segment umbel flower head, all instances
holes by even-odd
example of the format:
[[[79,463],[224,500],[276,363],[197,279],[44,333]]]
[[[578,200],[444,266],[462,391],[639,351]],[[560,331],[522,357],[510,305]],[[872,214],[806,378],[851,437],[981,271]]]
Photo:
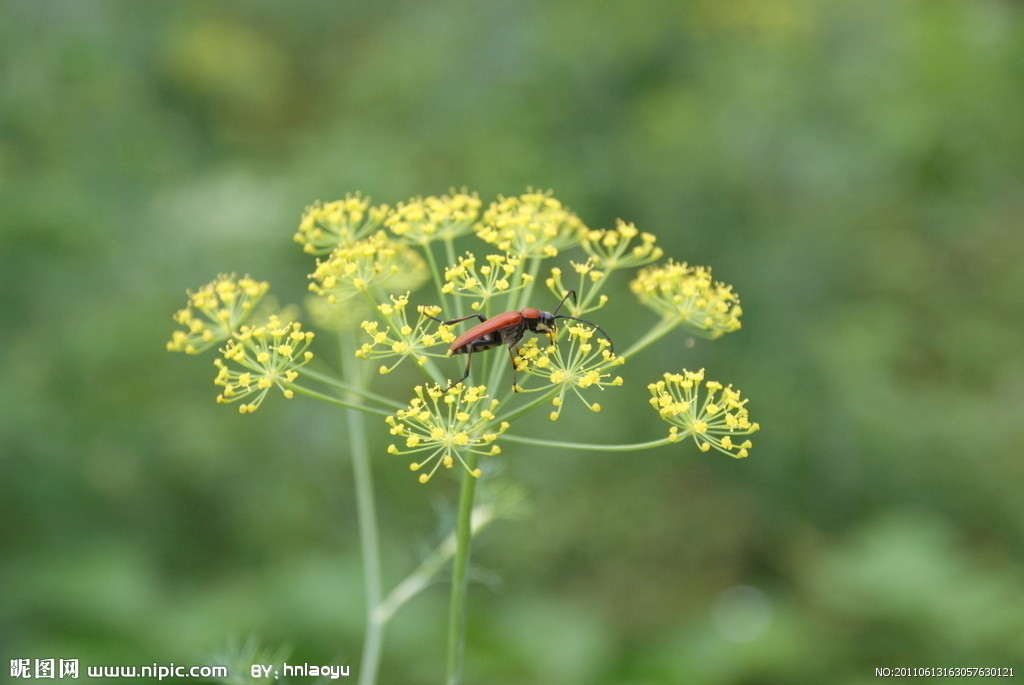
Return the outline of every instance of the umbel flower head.
[[[308,363],[314,355],[307,349],[315,334],[303,330],[298,322],[283,322],[273,314],[263,326],[242,326],[222,350],[224,361],[220,358],[213,360],[219,371],[213,383],[224,388],[216,400],[221,403],[229,403],[249,399],[238,406],[241,413],[250,413],[258,409],[271,387],[278,387],[286,398],[293,398],[294,392],[287,386],[298,378],[298,369]]]
[[[682,324],[693,334],[712,339],[741,328],[740,317],[742,313],[738,297],[729,285],[712,281],[710,268],[701,266],[694,267],[669,260],[665,265],[643,268],[630,286],[642,304],[662,315],[664,319]]]
[[[269,288],[269,283],[254,280],[248,276],[237,278],[235,274],[220,274],[215,280],[201,287],[196,292],[188,291],[189,300],[187,306],[174,314],[174,320],[186,329],[173,331],[171,340],[167,344],[167,350],[197,354],[228,339],[231,335],[253,312]]]
[[[386,218],[384,224],[400,241],[424,246],[435,240],[450,240],[470,232],[479,215],[482,203],[476,194],[452,191],[444,196],[417,197],[398,205]]]
[[[387,450],[391,454],[416,456],[409,468],[414,471],[429,469],[419,476],[420,483],[427,483],[439,467],[452,468],[457,460],[474,478],[482,474],[480,468],[472,467],[466,462],[470,455],[497,455],[501,448],[494,442],[510,427],[507,422],[496,423],[495,409],[499,402],[488,398],[485,386],[469,386],[459,383],[446,391],[439,385],[414,387],[416,396],[406,409],[398,410],[396,414],[386,418],[391,434],[405,438],[403,447],[391,443]]]
[[[427,350],[443,342],[452,342],[455,338],[446,327],[442,327],[436,332],[428,332],[433,320],[426,315],[430,313],[439,313],[440,307],[420,307],[418,317],[414,325],[410,325],[406,311],[409,301],[409,293],[399,296],[390,296],[391,303],[382,303],[376,308],[384,320],[384,327],[376,320],[363,321],[360,326],[371,337],[371,342],[365,343],[354,354],[361,359],[377,359],[398,358],[393,364],[380,366],[379,371],[382,375],[391,372],[406,358],[411,358],[421,366],[426,363],[428,356],[446,356],[442,353]]]
[[[566,326],[567,338],[560,344],[540,347],[533,337],[519,349],[517,370],[545,379],[549,384],[558,388],[558,393],[551,402],[555,408],[548,417],[553,421],[559,418],[567,394],[571,392],[590,410],[596,412],[601,411],[601,405],[584,397],[583,393],[594,389],[601,390],[608,386],[619,386],[623,384],[623,378],[611,374],[610,369],[625,362],[624,358],[618,357],[612,352],[610,341],[599,336],[594,342],[595,329],[585,324],[577,323]]]
[[[750,421],[746,407],[747,399],[742,399],[739,391],[715,381],[704,381],[704,370],[693,372],[684,369],[681,373],[665,373],[663,379],[648,385],[651,395],[650,404],[671,427],[669,436],[672,441],[691,436],[702,451],[707,451],[712,448],[736,458],[743,458],[748,456],[752,443],[749,439],[740,440],[734,439],[754,433],[759,429],[759,424]],[[703,399],[701,395],[702,386],[704,391]]]
[[[664,252],[655,245],[656,238],[653,234],[639,231],[634,224],[617,220],[615,229],[589,230],[583,234],[582,247],[601,269],[612,270],[626,268],[634,268],[658,260]]]
[[[302,217],[294,239],[303,246],[305,252],[315,255],[327,255],[338,246],[353,243],[366,237],[379,228],[387,215],[389,208],[385,205],[375,207],[371,206],[371,200],[360,193],[349,193],[344,199],[325,203],[317,202],[307,208]]]
[[[393,292],[417,289],[427,277],[426,267],[423,260],[416,251],[405,245],[392,241],[385,231],[379,231],[366,238],[350,244],[339,245],[326,259],[318,260],[309,285],[311,291],[326,298],[332,304],[341,303],[377,287],[387,288]]]
[[[503,252],[522,257],[555,257],[560,250],[579,243],[582,235],[587,229],[578,216],[567,209],[549,192],[530,191],[518,197],[501,197],[486,210],[482,220],[476,227],[477,236],[486,242],[496,245]]]
[[[474,310],[482,309],[482,303],[495,297],[520,290],[534,280],[532,275],[522,272],[522,258],[509,255],[489,254],[483,260],[483,264],[478,265],[478,258],[470,252],[465,255],[457,258],[457,264],[445,268],[445,282],[441,288],[442,293],[474,298],[480,298],[469,305]]]

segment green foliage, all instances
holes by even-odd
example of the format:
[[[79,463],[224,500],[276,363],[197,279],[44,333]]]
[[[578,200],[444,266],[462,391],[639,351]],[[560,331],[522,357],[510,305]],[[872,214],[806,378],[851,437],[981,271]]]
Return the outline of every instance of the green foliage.
[[[709,264],[744,297],[744,328],[713,345],[664,339],[634,363],[648,369],[713,367],[741,383],[764,425],[751,458],[737,463],[672,447],[644,455],[551,456],[538,446],[506,467],[532,497],[526,520],[494,526],[474,558],[506,587],[473,586],[467,680],[494,683],[861,683],[880,665],[1021,665],[1019,597],[1024,560],[1022,313],[1024,309],[1024,90],[1024,10],[1015,2],[742,0],[595,4],[578,0],[531,3],[153,3],[7,1],[0,24],[0,315],[8,357],[0,403],[0,657],[77,657],[88,663],[200,663],[237,636],[255,635],[267,653],[290,644],[290,661],[355,663],[360,645],[362,607],[349,470],[339,445],[338,413],[302,399],[266,404],[260,423],[214,403],[213,369],[163,352],[183,290],[227,270],[286,284],[307,262],[290,241],[304,206],[360,188],[385,203],[466,185],[489,197],[549,186],[590,225],[611,227],[619,216],[657,234],[667,257]],[[384,656],[382,682],[431,683],[443,659],[443,636],[433,631],[445,589],[419,596],[395,621]],[[408,548],[429,543],[439,525],[402,461],[386,460],[381,439],[377,469],[384,529],[405,531],[383,553],[408,568]],[[662,430],[638,384],[604,406],[598,427],[588,411],[567,412],[558,425],[616,444]],[[769,611],[761,635],[737,643],[715,618],[735,587],[752,587],[764,598],[729,611]],[[642,308],[619,308],[609,332],[651,325]]]

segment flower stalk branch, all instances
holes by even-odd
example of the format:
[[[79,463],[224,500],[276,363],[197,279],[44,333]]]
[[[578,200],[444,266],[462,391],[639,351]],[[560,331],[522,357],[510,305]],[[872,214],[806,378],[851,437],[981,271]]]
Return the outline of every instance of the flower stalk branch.
[[[466,470],[462,475],[455,535],[456,539],[456,547],[452,571],[452,581],[450,591],[447,655],[447,685],[457,685],[461,682],[465,641],[465,608],[467,592],[467,574],[472,536],[472,515],[477,479],[472,470],[476,468],[476,455],[470,455]]]

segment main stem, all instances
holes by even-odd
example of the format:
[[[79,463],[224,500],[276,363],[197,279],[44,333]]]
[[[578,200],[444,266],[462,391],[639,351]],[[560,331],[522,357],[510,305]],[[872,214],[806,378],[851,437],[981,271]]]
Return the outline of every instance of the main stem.
[[[376,511],[371,468],[365,435],[364,416],[358,410],[346,409],[346,415],[352,455],[357,513],[365,589],[366,611],[365,633],[361,661],[359,685],[371,685],[375,683],[380,661],[384,624],[375,616],[375,610],[382,600],[381,569]]]
[[[353,468],[357,518],[363,570],[366,610],[364,643],[360,663],[359,685],[375,685],[380,662],[384,622],[379,620],[375,610],[382,600],[382,579],[376,509],[371,465],[363,412],[353,407],[345,408],[350,451]],[[351,363],[351,351],[354,347],[354,342],[344,336],[341,341],[342,371],[347,383],[356,386],[360,384],[361,369]],[[360,398],[349,391],[345,398],[350,402],[359,404]]]
[[[468,468],[463,470],[456,530],[456,549],[453,562],[448,633],[447,660],[447,685],[458,685],[461,681],[465,634],[465,602],[467,591],[467,573],[472,535],[472,513],[477,479],[469,472],[477,467],[477,456],[471,453],[466,459]]]

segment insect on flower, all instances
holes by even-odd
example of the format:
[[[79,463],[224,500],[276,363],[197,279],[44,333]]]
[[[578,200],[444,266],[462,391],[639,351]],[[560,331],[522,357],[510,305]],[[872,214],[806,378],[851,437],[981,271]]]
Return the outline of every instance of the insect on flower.
[[[571,297],[576,301],[576,294],[574,290],[569,290],[552,313],[533,308],[527,308],[505,312],[488,319],[481,314],[475,314],[446,321],[433,316],[429,316],[443,325],[448,326],[474,318],[479,319],[479,323],[458,337],[450,346],[448,355],[467,354],[467,361],[463,376],[449,385],[450,389],[467,378],[470,373],[472,354],[503,345],[508,348],[513,372],[513,388],[517,388],[515,378],[516,370],[514,350],[527,331],[546,334],[554,345],[555,321],[561,319],[567,319],[580,322],[591,326],[601,333],[609,342],[609,351],[613,351],[611,339],[606,332],[594,323],[576,317],[557,314],[567,300]]]

